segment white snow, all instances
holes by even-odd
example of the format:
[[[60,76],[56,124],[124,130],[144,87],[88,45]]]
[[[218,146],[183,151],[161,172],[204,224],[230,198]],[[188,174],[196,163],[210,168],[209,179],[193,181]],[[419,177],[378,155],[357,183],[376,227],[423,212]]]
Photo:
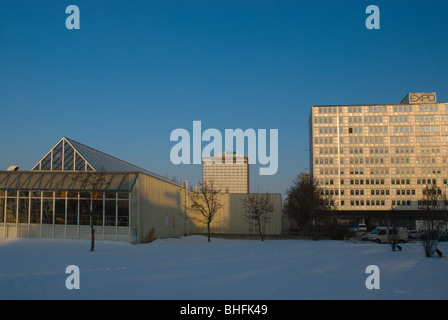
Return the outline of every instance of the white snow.
[[[96,241],[96,252],[90,252],[90,242],[83,240],[31,239],[0,239],[0,299],[107,299],[194,300],[272,300],[331,299],[448,299],[448,259],[444,257],[424,258],[422,245],[418,243],[402,244],[403,251],[392,252],[389,245],[370,243],[353,243],[341,241],[275,240],[260,241],[254,240],[235,240],[214,238],[209,244],[204,236],[192,236],[176,239],[160,239],[148,244],[134,245],[120,242]],[[368,265],[377,265],[380,271],[380,289],[367,290],[365,283],[368,276],[365,272]],[[67,290],[65,284],[68,275],[65,271],[68,265],[77,265],[80,271],[80,289]],[[439,243],[439,249],[448,256],[448,243]]]

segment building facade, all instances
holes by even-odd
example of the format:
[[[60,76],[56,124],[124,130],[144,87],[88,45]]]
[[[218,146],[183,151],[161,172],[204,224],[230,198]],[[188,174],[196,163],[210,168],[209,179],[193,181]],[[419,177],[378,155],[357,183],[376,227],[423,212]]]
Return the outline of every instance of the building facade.
[[[425,189],[432,185],[437,185],[441,193],[446,194],[448,171],[447,159],[448,155],[448,103],[437,103],[436,93],[410,93],[398,104],[362,105],[338,105],[312,106],[309,122],[310,136],[310,167],[313,178],[318,179],[325,193],[333,199],[337,210],[350,211],[418,211],[425,197]]]
[[[221,199],[223,206],[218,212],[210,225],[211,229],[211,233],[237,235],[241,236],[248,235],[258,235],[259,231],[258,220],[254,219],[247,213],[242,205],[242,202],[247,195],[242,193],[228,193],[222,195]],[[273,207],[274,211],[268,214],[269,222],[267,223],[262,223],[262,229],[265,235],[277,235],[281,234],[282,226],[282,214],[281,216],[282,199],[281,194],[276,194],[272,193],[267,195]],[[207,225],[195,223],[191,230],[192,233],[207,233]],[[264,196],[266,194],[259,194],[260,196]]]
[[[202,233],[203,229],[188,210],[190,191],[186,180],[178,183],[70,139],[64,137],[29,171],[21,171],[13,166],[7,171],[0,171],[0,237],[11,238],[21,237],[32,238],[90,239],[90,218],[95,226],[95,238],[101,240],[125,241],[132,243],[149,242],[157,238],[178,237],[193,233]],[[240,218],[241,202],[227,196],[223,200],[222,219],[230,223],[220,225],[214,232],[232,234],[247,234],[252,230],[251,222]],[[281,226],[276,223],[281,217],[281,195],[273,195],[275,205],[273,222],[265,229],[274,234],[281,234]]]
[[[203,158],[202,167],[203,184],[207,183],[208,184],[212,183],[218,189],[226,193],[249,193],[249,167],[248,158],[235,152],[228,152],[223,154]]]

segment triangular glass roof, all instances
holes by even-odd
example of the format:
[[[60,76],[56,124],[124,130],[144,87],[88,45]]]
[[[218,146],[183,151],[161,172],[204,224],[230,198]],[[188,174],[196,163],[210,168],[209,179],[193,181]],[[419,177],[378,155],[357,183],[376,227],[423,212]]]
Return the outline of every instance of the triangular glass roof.
[[[30,171],[86,171],[109,172],[138,172],[146,174],[171,183],[178,184],[170,180],[122,160],[87,146],[69,138],[63,137]]]

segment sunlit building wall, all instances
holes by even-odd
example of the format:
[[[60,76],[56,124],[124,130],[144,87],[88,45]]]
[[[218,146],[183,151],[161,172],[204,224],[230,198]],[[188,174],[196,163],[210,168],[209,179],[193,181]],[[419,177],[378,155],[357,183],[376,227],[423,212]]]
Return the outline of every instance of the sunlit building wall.
[[[208,183],[208,184],[212,183],[218,189],[226,193],[249,193],[249,167],[248,158],[235,152],[230,152],[210,157],[204,157],[202,166],[203,184]]]
[[[309,123],[310,133],[310,167],[313,178],[318,180],[323,187],[323,193],[333,200],[337,210],[355,210],[362,211],[418,210],[424,200],[424,191],[426,187],[435,184],[439,187],[442,195],[446,194],[448,171],[447,159],[448,155],[448,103],[437,103],[436,93],[410,93],[398,104],[358,105],[326,105],[312,106]]]

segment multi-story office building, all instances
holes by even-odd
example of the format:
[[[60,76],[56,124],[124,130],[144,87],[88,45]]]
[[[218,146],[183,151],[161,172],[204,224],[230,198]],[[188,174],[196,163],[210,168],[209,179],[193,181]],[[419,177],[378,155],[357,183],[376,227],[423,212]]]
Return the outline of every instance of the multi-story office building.
[[[248,158],[235,152],[228,152],[221,154],[203,158],[203,168],[202,166],[203,183],[213,183],[214,187],[221,190],[226,193],[249,193],[249,167]]]
[[[337,210],[350,211],[388,211],[392,210],[407,211],[419,210],[424,199],[424,191],[427,186],[435,184],[440,188],[442,195],[446,194],[448,171],[447,159],[448,155],[448,103],[437,103],[436,93],[410,93],[398,104],[364,105],[336,105],[312,106],[310,118],[310,167],[313,178],[318,179],[324,190],[325,194],[333,197]]]

